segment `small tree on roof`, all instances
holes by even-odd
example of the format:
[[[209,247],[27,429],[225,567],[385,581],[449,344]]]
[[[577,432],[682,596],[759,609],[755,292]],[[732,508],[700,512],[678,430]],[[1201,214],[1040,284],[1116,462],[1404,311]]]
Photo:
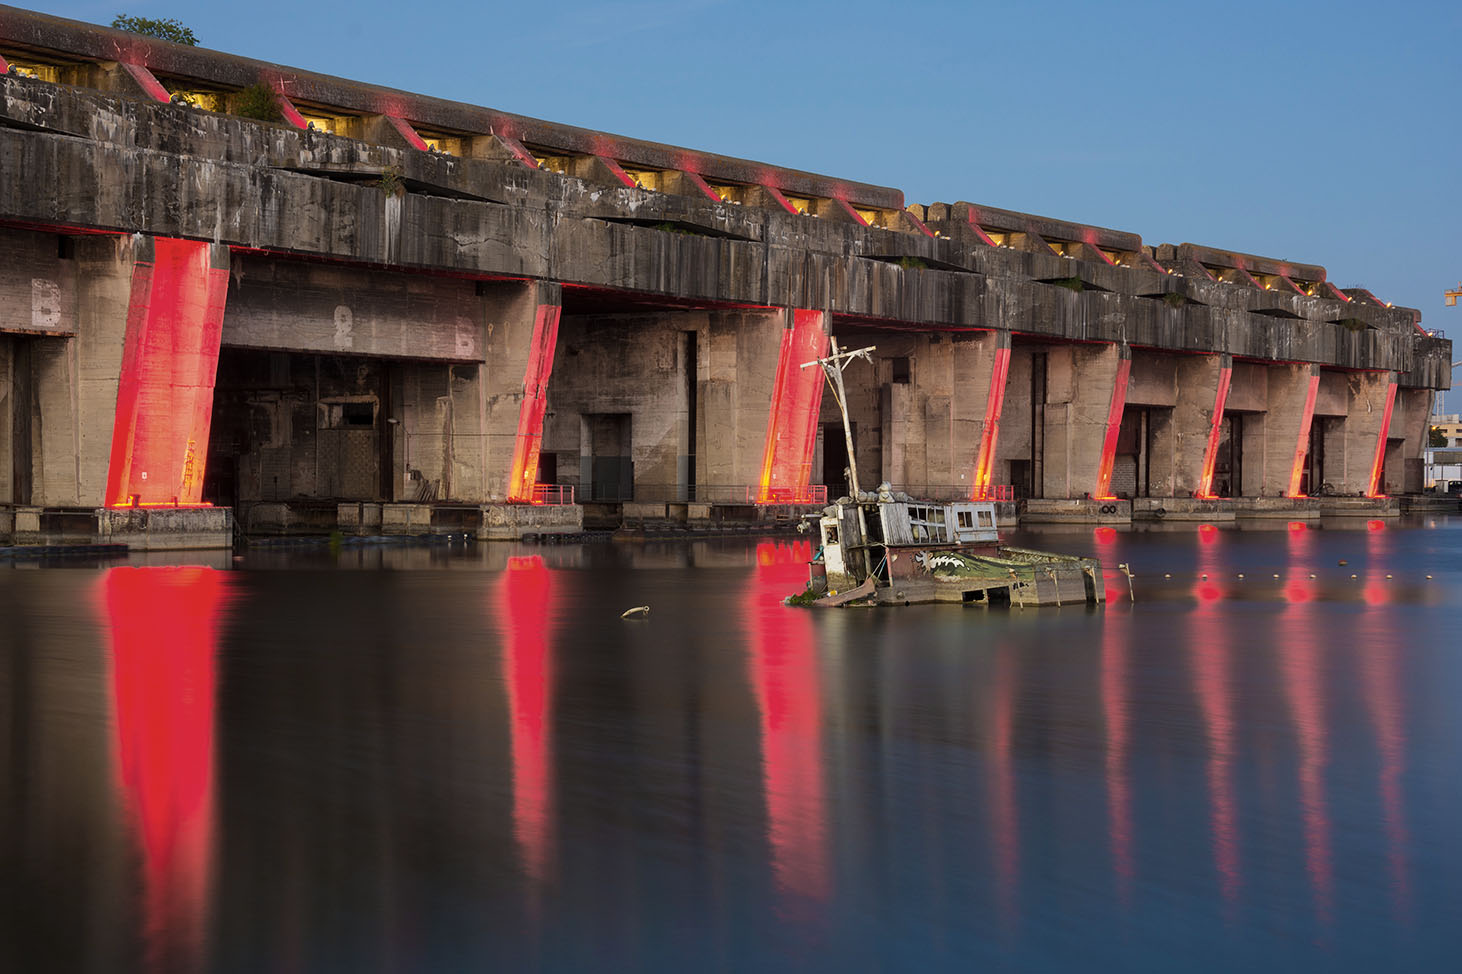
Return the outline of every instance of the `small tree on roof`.
[[[191,30],[175,19],[169,18],[156,19],[122,14],[118,14],[110,24],[113,28],[189,46],[197,46],[198,40]]]

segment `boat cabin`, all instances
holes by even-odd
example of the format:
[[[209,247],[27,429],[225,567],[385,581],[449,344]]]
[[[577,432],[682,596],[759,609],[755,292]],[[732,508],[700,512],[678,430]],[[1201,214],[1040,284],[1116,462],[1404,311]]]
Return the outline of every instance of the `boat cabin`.
[[[886,501],[862,504],[869,536],[865,542],[860,538],[859,505],[851,502],[832,505],[836,511],[819,519],[823,561],[829,575],[841,576],[862,574],[854,567],[861,562],[850,553],[856,548],[878,546],[885,548],[959,546],[999,543],[994,504],[989,502],[956,502],[952,503]]]

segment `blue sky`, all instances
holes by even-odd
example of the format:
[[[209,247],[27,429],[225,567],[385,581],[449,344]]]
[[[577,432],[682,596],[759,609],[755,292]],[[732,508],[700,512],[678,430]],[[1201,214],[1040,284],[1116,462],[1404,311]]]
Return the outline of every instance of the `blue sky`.
[[[1367,286],[1383,300],[1422,309],[1425,324],[1462,338],[1462,310],[1442,307],[1442,291],[1462,280],[1462,249],[1454,244],[1461,211],[1462,2],[1207,4],[1120,2],[985,3],[720,0],[463,4],[424,0],[341,4],[262,1],[213,5],[110,1],[21,4],[78,20],[106,23],[118,12],[180,19],[211,48],[578,125],[901,188],[909,202],[965,200],[1138,232],[1148,244],[1189,242],[1324,265],[1337,286]]]

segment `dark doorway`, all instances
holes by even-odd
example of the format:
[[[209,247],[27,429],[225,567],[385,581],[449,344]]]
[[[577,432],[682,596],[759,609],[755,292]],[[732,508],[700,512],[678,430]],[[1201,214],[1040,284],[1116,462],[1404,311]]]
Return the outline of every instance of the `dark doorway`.
[[[32,504],[33,482],[33,443],[32,439],[33,383],[31,341],[18,339],[13,343],[11,405],[12,422],[11,433],[11,500],[18,505]]]
[[[846,496],[850,489],[848,472],[849,462],[845,434],[841,423],[833,424],[823,424],[823,460],[822,483],[827,486],[829,497]],[[850,424],[850,428],[856,443],[856,424]]]
[[[1234,497],[1242,495],[1242,457],[1243,415],[1236,413],[1225,413],[1220,426],[1220,435],[1215,461],[1213,481],[1210,489],[1214,495],[1221,497]]]
[[[587,428],[585,438],[589,446],[589,463],[590,501],[627,501],[633,499],[634,483],[631,449],[632,439],[632,415],[625,413],[609,414],[584,414],[583,420]]]

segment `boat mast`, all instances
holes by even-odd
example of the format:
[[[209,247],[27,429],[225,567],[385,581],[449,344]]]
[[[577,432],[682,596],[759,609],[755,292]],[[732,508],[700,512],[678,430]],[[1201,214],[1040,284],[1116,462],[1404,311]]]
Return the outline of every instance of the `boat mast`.
[[[831,355],[804,363],[800,367],[804,369],[815,365],[821,367],[832,390],[841,415],[848,459],[848,467],[852,497],[857,514],[860,533],[860,544],[863,548],[866,578],[871,573],[872,565],[867,553],[868,535],[865,513],[860,499],[861,489],[859,483],[855,450],[846,403],[846,395],[842,372],[845,367],[854,360],[860,358],[872,365],[871,352],[875,350],[876,345],[848,351],[841,351],[835,338],[830,338]]]

